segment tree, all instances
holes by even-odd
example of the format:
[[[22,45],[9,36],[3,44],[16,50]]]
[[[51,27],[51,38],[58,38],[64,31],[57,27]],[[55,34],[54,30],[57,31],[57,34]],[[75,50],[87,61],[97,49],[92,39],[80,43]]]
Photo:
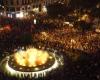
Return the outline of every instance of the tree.
[[[47,11],[48,15],[55,17],[58,17],[58,15],[65,16],[67,12],[67,8],[66,4],[57,2],[52,4],[51,4],[47,6]]]
[[[81,8],[79,7],[84,8],[91,8],[95,6],[99,1],[100,3],[100,0],[71,0],[70,2],[70,6],[74,8]]]

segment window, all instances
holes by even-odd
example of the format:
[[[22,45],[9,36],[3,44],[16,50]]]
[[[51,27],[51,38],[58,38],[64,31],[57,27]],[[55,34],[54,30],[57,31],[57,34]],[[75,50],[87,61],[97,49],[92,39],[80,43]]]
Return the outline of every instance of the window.
[[[27,9],[30,10],[31,8],[29,5]]]
[[[25,0],[22,0],[22,4],[24,5],[25,4]]]
[[[17,0],[17,5],[19,5],[19,0]]]
[[[19,6],[18,8],[16,8],[17,11],[21,11],[20,10]]]
[[[13,0],[11,0],[10,4],[13,5],[14,5],[14,4]]]
[[[27,0],[24,0],[24,4],[28,3],[27,2]]]
[[[8,4],[8,0],[6,0],[5,2],[6,6]]]
[[[28,5],[30,2],[30,0],[28,0]]]
[[[14,7],[10,7],[10,11],[14,12],[15,10],[15,8]]]

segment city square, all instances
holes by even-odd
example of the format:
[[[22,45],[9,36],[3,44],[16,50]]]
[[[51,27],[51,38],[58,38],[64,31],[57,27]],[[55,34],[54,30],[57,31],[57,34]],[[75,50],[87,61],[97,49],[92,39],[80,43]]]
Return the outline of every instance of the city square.
[[[100,63],[99,58],[100,60],[100,1],[98,0],[20,0],[10,0],[12,1],[6,0],[1,0],[0,5],[0,80],[53,80],[100,80],[100,69],[99,67]]]

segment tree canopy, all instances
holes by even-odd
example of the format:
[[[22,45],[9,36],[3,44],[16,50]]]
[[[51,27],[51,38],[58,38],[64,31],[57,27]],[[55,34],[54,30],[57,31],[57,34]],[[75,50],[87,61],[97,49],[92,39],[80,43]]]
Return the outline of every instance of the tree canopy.
[[[63,16],[66,15],[67,11],[67,7],[66,4],[62,3],[60,3],[56,2],[56,3],[48,5],[47,8],[48,13],[47,11],[48,15],[57,17],[59,15]]]

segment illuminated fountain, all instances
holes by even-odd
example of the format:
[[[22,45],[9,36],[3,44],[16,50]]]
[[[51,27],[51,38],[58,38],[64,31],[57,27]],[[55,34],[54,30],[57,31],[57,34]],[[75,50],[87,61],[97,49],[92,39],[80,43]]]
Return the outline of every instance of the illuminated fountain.
[[[26,50],[20,50],[16,52],[12,55],[8,56],[2,60],[0,66],[2,71],[7,75],[13,76],[21,78],[24,78],[28,76],[30,78],[36,78],[48,76],[46,75],[52,72],[63,65],[63,60],[62,56],[56,54],[55,51],[51,52],[49,51],[41,50],[34,48],[29,48]]]
[[[20,54],[19,52],[15,53],[14,57],[16,62],[18,63],[16,64],[19,64],[21,66],[34,67],[41,65],[43,65],[47,62],[48,58],[50,58],[49,54],[45,51],[44,53],[44,51],[40,51],[36,49],[29,49],[26,51],[20,51]]]

